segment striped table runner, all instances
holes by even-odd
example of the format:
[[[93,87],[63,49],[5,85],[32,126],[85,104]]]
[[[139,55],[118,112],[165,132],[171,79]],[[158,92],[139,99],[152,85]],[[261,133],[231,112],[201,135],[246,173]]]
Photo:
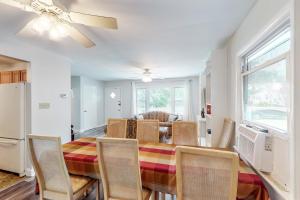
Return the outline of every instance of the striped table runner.
[[[163,144],[144,143],[139,145],[139,155],[141,171],[142,181],[144,187],[147,187],[153,190],[172,194],[176,194],[176,188],[175,145]],[[71,174],[88,176],[91,177],[96,178],[100,177],[99,169],[97,160],[95,138],[83,138],[63,145],[63,151],[65,160],[68,170]],[[240,167],[237,199],[269,200],[268,192],[265,187],[259,176],[257,175],[248,167],[242,162],[240,162]]]

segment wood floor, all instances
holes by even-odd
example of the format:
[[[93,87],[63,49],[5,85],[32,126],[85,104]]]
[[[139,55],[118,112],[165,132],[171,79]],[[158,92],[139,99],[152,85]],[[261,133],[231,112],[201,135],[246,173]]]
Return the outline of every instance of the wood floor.
[[[36,200],[39,198],[34,196],[36,196],[34,190],[35,185],[35,181],[33,180],[27,180],[19,183],[1,192],[0,193],[0,199],[3,200]]]
[[[30,179],[23,181],[5,190],[0,192],[0,200],[39,200],[39,195],[36,195],[35,192],[35,186],[36,184],[34,180]],[[83,200],[95,200],[95,190],[93,190],[87,197],[82,199]]]
[[[34,179],[30,178],[30,179],[23,181],[5,190],[0,192],[0,200],[39,200],[39,195],[36,195],[35,192],[35,186],[36,184]],[[81,200],[95,200],[96,198],[96,191],[95,189],[84,198]],[[167,200],[171,200],[171,196],[167,194],[166,199]]]

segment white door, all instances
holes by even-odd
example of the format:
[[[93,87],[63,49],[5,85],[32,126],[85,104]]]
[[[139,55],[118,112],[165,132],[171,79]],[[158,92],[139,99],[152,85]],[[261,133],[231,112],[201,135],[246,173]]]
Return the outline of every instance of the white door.
[[[122,107],[121,100],[121,93],[120,88],[116,87],[111,87],[109,88],[105,88],[105,113],[106,121],[110,118],[121,118]]]
[[[94,128],[95,128],[99,125],[98,122],[98,117],[97,112],[98,114],[98,109],[97,94],[98,96],[97,88],[96,86],[88,85],[87,85],[83,87],[82,112],[82,129],[84,130],[88,130]]]

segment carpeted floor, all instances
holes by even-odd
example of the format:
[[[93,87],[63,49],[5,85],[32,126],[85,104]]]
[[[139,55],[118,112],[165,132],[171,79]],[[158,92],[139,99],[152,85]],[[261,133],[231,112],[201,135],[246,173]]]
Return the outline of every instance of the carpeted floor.
[[[18,174],[16,174],[0,170],[0,191],[19,182],[23,180],[25,179],[23,178],[18,176]]]

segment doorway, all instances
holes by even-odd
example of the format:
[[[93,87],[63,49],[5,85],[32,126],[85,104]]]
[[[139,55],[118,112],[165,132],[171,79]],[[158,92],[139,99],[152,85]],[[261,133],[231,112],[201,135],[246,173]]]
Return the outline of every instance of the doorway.
[[[106,121],[110,118],[121,118],[122,116],[122,110],[121,95],[121,91],[119,87],[107,87],[109,88],[105,88],[105,117]]]

